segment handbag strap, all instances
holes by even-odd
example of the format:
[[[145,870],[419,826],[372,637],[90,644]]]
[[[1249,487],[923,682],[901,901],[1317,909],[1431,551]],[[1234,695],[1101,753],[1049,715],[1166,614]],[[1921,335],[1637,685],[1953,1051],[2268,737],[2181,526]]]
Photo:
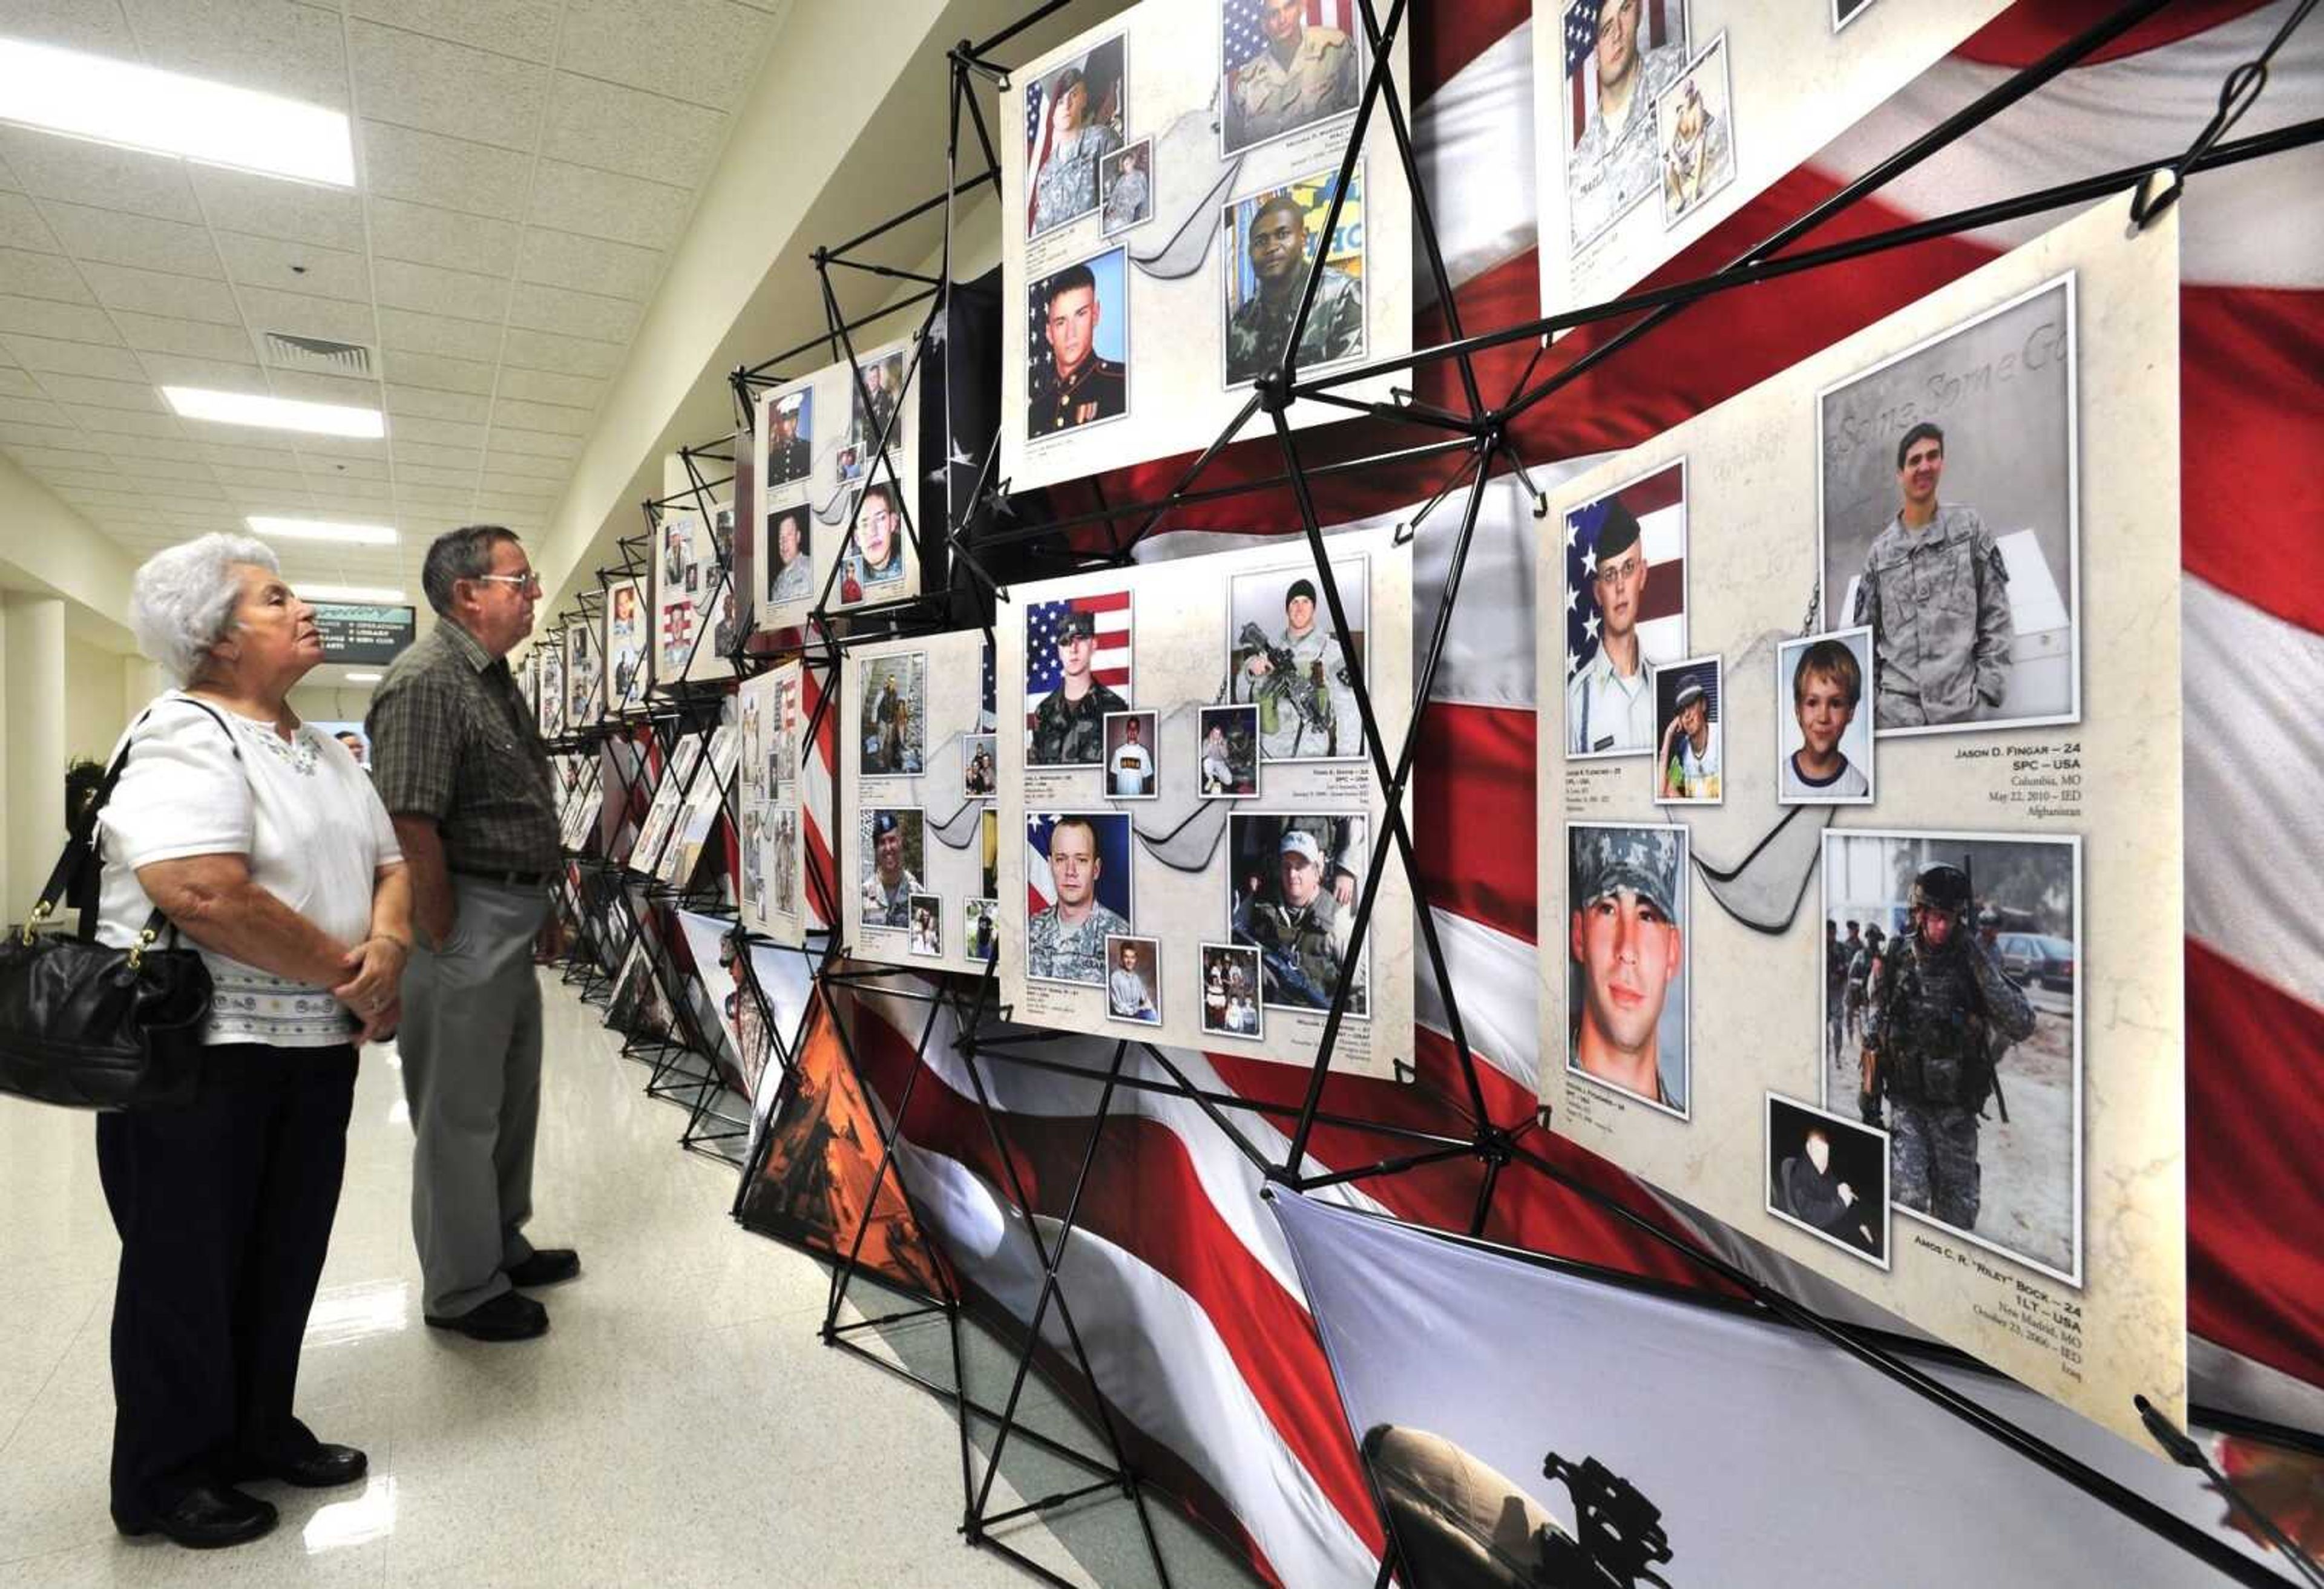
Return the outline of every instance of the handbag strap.
[[[97,834],[99,815],[111,797],[134,749],[137,732],[152,716],[153,708],[150,705],[131,726],[106,774],[81,813],[74,819],[65,845],[23,928],[25,941],[29,943],[33,928],[52,913],[78,870],[97,863],[99,848]],[[223,718],[211,707],[190,695],[178,697],[211,717],[226,737],[235,760],[242,760],[239,746]],[[79,934],[83,941],[93,941],[96,929],[95,910],[84,910]],[[163,911],[154,908],[143,931],[157,935],[168,922]]]

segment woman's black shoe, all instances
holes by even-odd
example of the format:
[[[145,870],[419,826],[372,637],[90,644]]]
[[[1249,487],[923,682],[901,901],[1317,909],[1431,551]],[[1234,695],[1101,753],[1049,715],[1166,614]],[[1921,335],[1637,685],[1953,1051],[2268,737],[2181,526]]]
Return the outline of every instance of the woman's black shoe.
[[[141,1523],[133,1523],[115,1513],[115,1521],[121,1534],[134,1537],[159,1532],[183,1548],[200,1549],[231,1547],[261,1538],[273,1529],[280,1515],[272,1504],[226,1485],[199,1485],[191,1489],[170,1510]]]

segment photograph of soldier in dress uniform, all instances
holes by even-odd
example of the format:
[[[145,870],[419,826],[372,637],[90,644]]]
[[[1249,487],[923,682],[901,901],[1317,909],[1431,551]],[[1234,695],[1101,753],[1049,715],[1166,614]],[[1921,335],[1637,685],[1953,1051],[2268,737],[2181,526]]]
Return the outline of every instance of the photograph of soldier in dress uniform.
[[[817,594],[813,580],[810,512],[803,504],[768,514],[768,552],[766,568],[767,601],[771,605],[786,605],[807,601]]]
[[[1029,978],[1102,987],[1107,979],[1106,939],[1131,932],[1133,834],[1128,814],[1110,813],[1032,813],[1027,821],[1027,974]]]
[[[1256,1039],[1263,1035],[1263,1015],[1259,996],[1262,972],[1257,948],[1206,942],[1200,944],[1203,992],[1202,1030],[1205,1034]]]
[[[1890,1144],[1887,1132],[1770,1093],[1766,1094],[1766,1209],[1769,1214],[1884,1270],[1890,1268],[1888,1235]]]
[[[1028,604],[1025,609],[1026,721],[1025,762],[1028,767],[1099,767],[1103,764],[1105,718],[1130,708],[1133,645],[1131,597],[1126,591]]]
[[[844,606],[857,603],[883,593],[881,588],[901,580],[905,574],[904,526],[894,486],[883,479],[865,486],[853,510],[853,528],[843,554],[837,602]]]
[[[1157,939],[1112,934],[1105,940],[1107,975],[1107,1015],[1111,1019],[1148,1025],[1161,1025],[1160,951]]]
[[[962,743],[964,795],[970,798],[990,798],[997,794],[997,761],[995,736],[991,734],[964,735]]]
[[[1259,711],[1256,705],[1225,705],[1203,708],[1199,713],[1199,789],[1204,798],[1250,798],[1259,794]]]
[[[1108,713],[1103,721],[1105,792],[1113,799],[1152,799],[1159,794],[1158,731],[1156,713],[1150,710]]]
[[[1824,1105],[1888,1130],[1895,1208],[2079,1288],[2082,1281],[2082,1059],[2079,972],[2080,861],[2080,839],[1830,830],[1823,837],[1821,910],[1830,927],[1868,922],[1882,928],[1858,1018],[1823,1064]]]
[[[1723,723],[1720,658],[1707,656],[1660,666],[1652,669],[1656,716],[1655,804],[1716,804],[1723,803]]]
[[[1229,204],[1224,207],[1224,382],[1230,390],[1279,368],[1308,277],[1319,251],[1323,261],[1321,276],[1299,346],[1296,366],[1303,373],[1361,357],[1366,349],[1361,165],[1352,175],[1336,233],[1322,237],[1338,178],[1337,165],[1306,178]]]
[[[1869,804],[1875,795],[1875,756],[1869,711],[1864,710],[1873,673],[1870,629],[1858,628],[1784,642],[1776,649],[1776,700],[1790,700],[1791,714],[1776,714],[1778,801],[1786,804]]]
[[[1038,237],[1093,212],[1099,206],[1099,166],[1106,157],[1124,148],[1127,106],[1126,35],[1100,41],[1080,59],[1063,64],[1034,83],[1025,95],[1028,237]]]
[[[906,350],[899,348],[863,362],[857,370],[850,370],[851,420],[847,444],[853,459],[842,469],[843,479],[859,479],[869,470],[881,441],[890,451],[902,441],[901,410],[906,374]]]
[[[1222,152],[1226,157],[1357,109],[1366,70],[1353,0],[1222,0]]]
[[[1692,1118],[1687,967],[1687,830],[1674,826],[1569,822],[1566,826],[1568,1071],[1683,1119]]]
[[[1084,262],[1069,265],[1033,283],[1028,293],[1028,436],[1033,440],[1120,418],[1130,410],[1128,272],[1126,250],[1117,247]]]
[[[913,955],[937,958],[944,955],[942,927],[944,902],[940,896],[933,893],[912,894],[908,902],[909,921],[908,951]]]
[[[964,907],[964,951],[969,959],[990,962],[997,960],[999,943],[998,901],[990,897],[967,900]]]
[[[1367,818],[1358,815],[1234,813],[1229,820],[1231,941],[1258,951],[1261,969],[1260,1002],[1271,1007],[1328,1010],[1340,982],[1352,933],[1356,901],[1369,858]],[[1368,947],[1352,967],[1345,1014],[1355,1019],[1367,1016]]]
[[[1935,731],[2071,722],[2080,717],[2075,279],[2069,273],[1824,390],[1818,397],[1820,554],[1826,627],[1866,626],[1873,631],[1872,715],[1876,733]]]
[[[862,776],[918,776],[924,771],[926,755],[927,654],[914,652],[874,657],[864,664],[861,691]]]
[[[1344,655],[1319,593],[1311,562],[1230,579],[1227,664],[1231,702],[1256,706],[1261,759],[1289,762],[1360,758],[1366,754],[1352,683],[1358,669],[1367,666],[1363,646],[1369,623],[1369,559],[1333,559],[1331,565],[1349,624],[1354,656]]]
[[[1151,141],[1143,139],[1106,158],[1101,164],[1102,213],[1101,234],[1109,237],[1131,229],[1151,219],[1155,212]]]
[[[767,490],[778,489],[807,479],[812,471],[812,388],[805,386],[775,400],[769,407],[770,433],[767,439]]]
[[[1662,211],[1665,226],[1673,226],[1733,180],[1737,167],[1725,33],[1714,38],[1688,66],[1683,75],[1656,96],[1654,107],[1661,174]]]
[[[1564,527],[1566,656],[1565,740],[1568,758],[1582,758],[1647,754],[1656,747],[1651,668],[1686,655],[1685,577],[1687,538],[1685,463],[1678,459],[1569,511]]]
[[[1683,0],[1572,0],[1563,12],[1562,31],[1565,68],[1564,178],[1572,251],[1579,253],[1662,184],[1655,100],[1684,75],[1688,63],[1686,13]]]
[[[865,932],[909,929],[909,907],[911,896],[926,892],[918,876],[925,864],[923,813],[918,809],[866,809],[859,818],[861,925]]]

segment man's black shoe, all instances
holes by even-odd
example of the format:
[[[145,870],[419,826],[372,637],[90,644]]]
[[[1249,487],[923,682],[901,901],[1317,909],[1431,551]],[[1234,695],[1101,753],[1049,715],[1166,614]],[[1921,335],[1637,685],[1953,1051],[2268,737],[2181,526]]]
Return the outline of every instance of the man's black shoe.
[[[368,1472],[366,1453],[348,1446],[318,1442],[308,1454],[293,1458],[245,1463],[236,1474],[237,1480],[275,1479],[296,1487],[316,1489],[337,1487],[363,1479]]]
[[[263,1537],[275,1528],[279,1514],[272,1504],[225,1485],[198,1485],[190,1490],[168,1511],[141,1521],[124,1519],[116,1511],[114,1520],[120,1533],[134,1538],[158,1531],[181,1547],[197,1549],[228,1548]]]
[[[537,1288],[554,1284],[575,1278],[581,1272],[576,1251],[570,1249],[550,1248],[535,1250],[527,1260],[504,1271],[513,1285],[522,1288]]]
[[[548,1331],[549,1320],[544,1306],[512,1290],[496,1296],[466,1313],[455,1316],[423,1315],[426,1323],[431,1327],[457,1332],[481,1341],[515,1341],[538,1336]]]

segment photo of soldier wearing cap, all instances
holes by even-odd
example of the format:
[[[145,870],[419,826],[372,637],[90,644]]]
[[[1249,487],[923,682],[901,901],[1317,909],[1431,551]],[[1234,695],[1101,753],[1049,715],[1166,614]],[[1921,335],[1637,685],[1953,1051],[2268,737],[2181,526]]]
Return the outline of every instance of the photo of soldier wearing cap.
[[[1230,923],[1231,941],[1258,950],[1261,967],[1260,1002],[1270,1006],[1324,1011],[1331,1006],[1352,938],[1354,906],[1369,859],[1366,818],[1357,816],[1235,814],[1230,818],[1229,844],[1232,872]],[[1346,1014],[1356,1018],[1367,1015],[1367,953],[1359,955],[1351,971]]]
[[[1568,1070],[1682,1118],[1690,1118],[1685,925],[1687,831],[1676,827],[1569,823],[1566,830],[1569,887]]]
[[[923,857],[923,815],[918,809],[883,810],[872,811],[862,825],[862,875],[860,886],[861,925],[866,930],[890,929],[905,930],[910,926],[910,898],[925,890],[915,872]]]
[[[1718,804],[1723,801],[1720,658],[1711,657],[1693,658],[1652,670],[1659,727],[1655,802],[1661,804]]]
[[[1030,978],[1104,987],[1108,975],[1107,938],[1129,933],[1132,895],[1130,872],[1132,836],[1127,814],[1062,813],[1031,816],[1027,838],[1039,857],[1028,898],[1027,976]]]
[[[1569,758],[1607,758],[1651,754],[1658,744],[1651,668],[1685,656],[1686,464],[1679,460],[1663,464],[1567,511],[1563,537],[1565,661],[1564,743]]]
[[[1333,573],[1348,620],[1354,656],[1344,654],[1320,599],[1312,567],[1234,576],[1231,582],[1228,664],[1231,702],[1257,706],[1259,750],[1263,761],[1306,761],[1360,758],[1366,753],[1353,686],[1356,669],[1364,666],[1363,643],[1369,615],[1369,561],[1333,559]]]
[[[1766,1098],[1766,1183],[1765,1207],[1769,1214],[1882,1269],[1888,1268],[1889,1181],[1889,1134],[1769,1092]]]
[[[1097,616],[1090,611],[1067,610],[1056,621],[1053,661],[1058,682],[1036,709],[1027,741],[1027,767],[1102,766],[1107,715],[1128,711],[1130,703],[1094,675],[1093,666],[1098,644]],[[1034,610],[1028,608],[1028,652],[1042,641],[1029,630],[1036,620]],[[1028,671],[1046,671],[1028,654]]]

